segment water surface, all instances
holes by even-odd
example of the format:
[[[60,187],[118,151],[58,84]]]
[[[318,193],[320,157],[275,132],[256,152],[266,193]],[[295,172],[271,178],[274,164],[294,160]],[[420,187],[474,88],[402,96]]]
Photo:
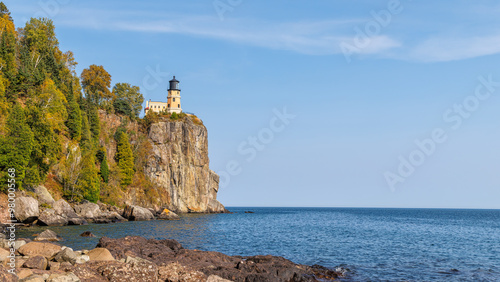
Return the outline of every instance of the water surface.
[[[187,248],[222,252],[229,255],[246,255],[269,254],[281,256],[301,264],[318,264],[330,267],[342,266],[350,270],[349,280],[362,281],[366,280],[455,281],[500,281],[500,210],[407,209],[329,208],[228,208],[236,214],[194,215],[185,215],[178,221],[164,221],[130,222],[100,225],[49,227],[64,238],[63,244],[76,249],[89,249],[94,248],[101,236],[116,238],[132,235],[158,239],[172,238],[178,240]],[[18,236],[28,237],[45,229],[38,227],[20,230]],[[92,231],[98,238],[87,238],[78,236],[85,231]],[[245,210],[252,210],[254,214],[245,214]]]

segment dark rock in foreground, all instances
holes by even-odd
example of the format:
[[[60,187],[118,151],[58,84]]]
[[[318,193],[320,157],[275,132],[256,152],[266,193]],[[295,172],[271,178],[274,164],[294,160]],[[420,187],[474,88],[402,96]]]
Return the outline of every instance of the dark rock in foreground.
[[[90,282],[105,281],[149,281],[218,282],[239,281],[244,282],[271,281],[327,281],[334,280],[343,274],[318,265],[310,266],[296,264],[286,259],[269,255],[247,257],[222,255],[222,253],[184,249],[181,244],[174,240],[161,240],[147,239],[140,237],[127,237],[120,239],[111,239],[103,236],[95,249],[74,251],[70,248],[53,244],[48,242],[32,242],[26,243],[27,239],[22,239],[25,244],[20,247],[16,253],[15,261],[5,261],[0,266],[0,281],[74,281]],[[17,277],[8,273],[7,267],[11,270],[15,265]],[[0,254],[8,255],[6,248],[0,248]]]
[[[140,237],[127,237],[120,239],[113,239],[102,237],[97,247],[108,249],[117,260],[135,257],[154,263],[158,268],[160,281],[178,281],[176,280],[168,280],[168,275],[181,276],[187,273],[198,278],[191,281],[205,281],[211,276],[218,276],[233,281],[303,281],[332,280],[338,278],[339,274],[329,269],[319,266],[311,266],[299,265],[281,257],[269,256],[254,256],[250,257],[230,256],[215,252],[192,250],[184,249],[181,244],[174,240],[161,240],[147,239]]]

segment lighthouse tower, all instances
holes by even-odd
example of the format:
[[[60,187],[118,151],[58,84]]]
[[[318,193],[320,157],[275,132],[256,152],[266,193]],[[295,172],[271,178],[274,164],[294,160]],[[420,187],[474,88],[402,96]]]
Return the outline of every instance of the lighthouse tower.
[[[181,105],[181,99],[179,85],[179,81],[175,79],[175,76],[173,76],[173,79],[169,81],[169,86],[167,100],[167,112],[170,113],[174,113],[174,112],[178,114],[182,112]]]

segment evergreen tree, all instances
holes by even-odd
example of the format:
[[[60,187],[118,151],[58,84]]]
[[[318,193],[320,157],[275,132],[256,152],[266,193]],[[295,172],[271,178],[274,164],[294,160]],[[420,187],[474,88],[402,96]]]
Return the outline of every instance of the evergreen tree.
[[[82,132],[82,114],[79,105],[76,100],[76,98],[72,92],[68,97],[69,97],[68,106],[68,118],[66,122],[66,125],[70,134],[71,138],[74,140],[78,140],[81,138]]]
[[[82,163],[82,168],[80,172],[80,176],[77,183],[77,191],[86,199],[92,202],[98,202],[100,193],[98,169],[96,168],[94,154],[90,152],[83,156]]]
[[[0,164],[2,175],[2,183],[6,183],[7,170],[10,168],[14,168],[16,177],[15,178],[18,189],[22,189],[22,184],[24,180],[26,169],[29,163],[34,141],[33,133],[27,123],[24,110],[20,105],[16,104],[11,110],[6,122],[6,134],[0,143]],[[0,189],[5,189],[5,185]]]
[[[121,184],[122,186],[126,186],[132,183],[134,172],[134,158],[129,139],[128,135],[126,133],[122,132],[119,137],[117,148],[117,153],[118,167],[120,168]]]
[[[109,168],[107,163],[107,159],[105,155],[102,161],[101,160],[100,170],[100,174],[104,182],[108,183],[109,179]]]

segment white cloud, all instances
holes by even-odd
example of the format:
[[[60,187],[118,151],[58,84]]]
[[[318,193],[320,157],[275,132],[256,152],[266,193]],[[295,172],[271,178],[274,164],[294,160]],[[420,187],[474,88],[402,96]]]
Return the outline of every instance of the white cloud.
[[[410,53],[409,57],[415,60],[427,62],[439,62],[460,60],[495,54],[500,53],[500,34],[495,34],[497,35],[465,37],[451,37],[431,38],[417,45]]]
[[[286,50],[309,55],[326,55],[342,53],[338,45],[342,42],[352,40],[353,28],[356,24],[362,23],[362,20],[325,20],[279,23],[261,20],[243,19],[229,19],[221,22],[217,17],[203,16],[156,15],[146,20],[136,17],[132,16],[127,12],[115,12],[111,15],[109,11],[79,11],[74,14],[66,10],[66,19],[62,19],[60,23],[73,27],[115,30],[137,32],[170,33],[209,38],[279,50]],[[374,36],[370,45],[359,52],[366,54],[376,54],[400,45],[395,40],[385,36]]]

